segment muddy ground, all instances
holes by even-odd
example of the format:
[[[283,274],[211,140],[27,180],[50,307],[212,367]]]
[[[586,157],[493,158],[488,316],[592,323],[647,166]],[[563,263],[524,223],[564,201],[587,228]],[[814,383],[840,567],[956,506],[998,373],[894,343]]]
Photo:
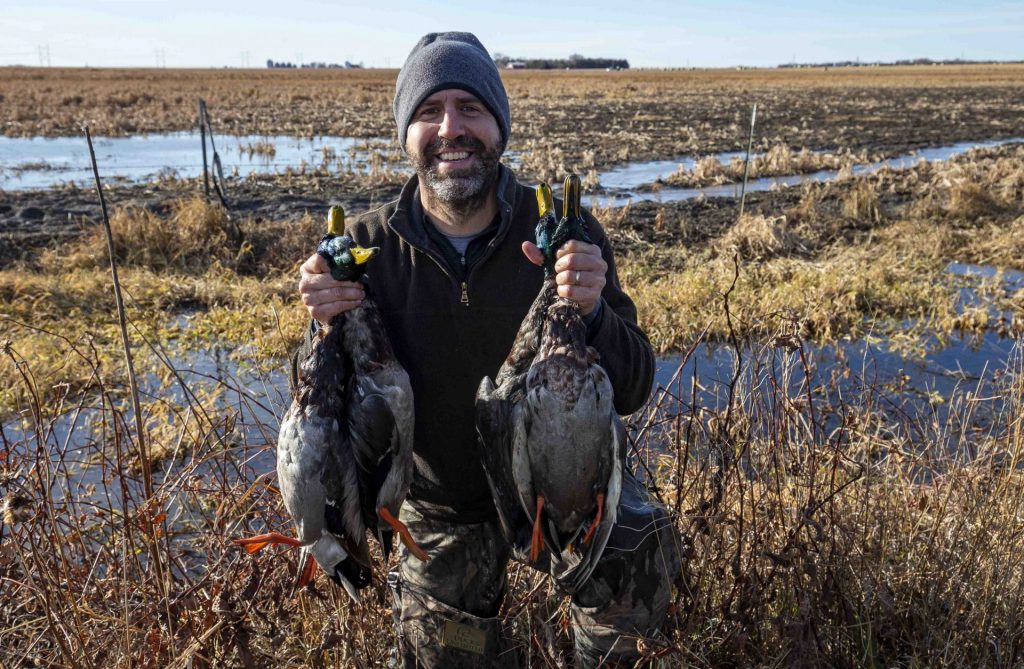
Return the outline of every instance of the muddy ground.
[[[537,177],[559,167],[580,172],[629,160],[665,159],[684,154],[703,155],[745,147],[752,104],[758,103],[757,145],[763,149],[776,143],[817,150],[860,149],[897,152],[960,141],[1024,136],[1024,65],[974,65],[970,66],[737,70],[539,71],[509,71],[502,74],[509,93],[513,123],[509,149],[530,155],[527,166]],[[75,136],[87,122],[95,135],[124,135],[184,130],[195,127],[197,99],[206,99],[215,132],[234,135],[269,134],[395,137],[391,104],[396,70],[128,70],[0,68],[0,133],[9,136]]]
[[[759,104],[755,151],[782,144],[797,149],[866,151],[888,155],[959,142],[1024,136],[1024,65],[990,66],[853,68],[825,70],[756,70],[503,73],[513,108],[513,129],[509,150],[517,152],[524,181],[559,181],[569,170],[585,175],[623,162],[711,154],[745,147],[752,103]],[[216,131],[231,134],[281,134],[380,137],[394,134],[390,103],[395,70],[339,71],[72,70],[7,67],[0,78],[0,133],[11,136],[80,134],[82,121],[90,123],[94,134],[119,135],[189,129],[194,123],[196,101],[201,95],[208,101]],[[226,191],[233,214],[258,220],[291,220],[308,212],[320,216],[333,202],[357,212],[396,196],[401,182],[394,176],[373,182],[355,177],[303,175],[230,180]],[[98,221],[99,203],[93,189],[64,187],[49,190],[0,192],[0,261],[24,256]],[[110,186],[109,207],[139,206],[162,212],[180,198],[202,192],[201,182],[193,179]],[[733,203],[726,200],[697,203],[633,205],[627,225],[648,229],[659,211],[670,219],[699,218],[708,224],[734,219]],[[792,194],[751,194],[749,205],[768,214],[791,205]]]
[[[394,178],[390,184],[368,186],[351,177],[307,175],[265,176],[228,180],[226,191],[229,215],[256,223],[297,221],[307,214],[321,219],[332,205],[339,204],[352,214],[363,212],[399,196],[402,177]],[[0,192],[0,263],[27,258],[44,248],[55,247],[101,221],[101,209],[95,189],[68,186],[36,191]],[[675,202],[640,201],[631,203],[628,208],[604,209],[598,207],[595,212],[610,233],[619,252],[628,253],[660,246],[699,246],[720,235],[736,221],[739,202],[730,196]],[[202,179],[168,179],[145,184],[105,186],[108,209],[134,207],[165,215],[182,199],[204,195]],[[745,211],[770,217],[784,215],[798,220],[805,190],[798,186],[746,194]],[[885,170],[881,177],[869,177],[879,197],[879,205],[893,215],[909,201],[916,185],[912,171]],[[840,211],[845,196],[863,181],[848,178],[825,189],[826,195],[815,205],[820,214],[838,221],[845,218]],[[962,155],[955,160],[969,162],[976,156],[1020,156],[1022,144],[1011,144]]]

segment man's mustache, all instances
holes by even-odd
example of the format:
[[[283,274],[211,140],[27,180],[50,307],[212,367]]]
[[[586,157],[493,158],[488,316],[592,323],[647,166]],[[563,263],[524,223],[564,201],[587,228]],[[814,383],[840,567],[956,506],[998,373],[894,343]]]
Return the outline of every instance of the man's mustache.
[[[457,149],[468,149],[480,151],[484,149],[483,143],[476,139],[464,136],[451,140],[440,138],[434,140],[426,147],[428,155],[433,155]]]

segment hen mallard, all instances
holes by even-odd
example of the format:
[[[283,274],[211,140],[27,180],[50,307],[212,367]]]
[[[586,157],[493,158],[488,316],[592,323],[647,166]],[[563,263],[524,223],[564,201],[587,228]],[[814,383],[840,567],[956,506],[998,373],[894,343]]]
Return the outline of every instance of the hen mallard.
[[[605,546],[614,521],[621,488],[624,430],[613,405],[613,392],[607,373],[599,366],[597,352],[586,345],[586,326],[576,302],[558,297],[554,267],[558,248],[571,239],[590,242],[586,221],[580,213],[580,179],[572,174],[566,180],[562,220],[556,220],[550,188],[542,183],[537,190],[540,219],[536,232],[537,244],[544,255],[545,280],[519,331],[511,351],[494,382],[485,377],[477,392],[477,422],[483,461],[504,532],[514,546],[530,545],[530,558],[536,562],[544,546],[551,552],[553,561],[565,563],[566,586],[577,587],[588,578]]]
[[[387,558],[395,531],[412,553],[422,560],[428,559],[396,516],[413,479],[413,399],[408,375],[395,358],[378,310],[368,293],[361,306],[334,317],[314,334],[306,358],[298,362],[297,382],[291,405],[282,422],[277,447],[277,474],[283,501],[296,526],[297,537],[271,533],[234,541],[252,554],[271,544],[302,546],[304,557],[298,586],[308,583],[317,563],[357,601],[359,590],[370,583],[372,566],[365,530],[374,530]],[[330,209],[327,232],[316,250],[327,262],[334,280],[358,281],[378,249],[359,247],[344,231],[344,214],[338,206]]]

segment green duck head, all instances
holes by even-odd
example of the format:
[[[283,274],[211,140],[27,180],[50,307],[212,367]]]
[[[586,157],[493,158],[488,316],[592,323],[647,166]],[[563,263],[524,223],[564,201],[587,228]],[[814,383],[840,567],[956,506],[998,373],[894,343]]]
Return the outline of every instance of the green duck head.
[[[536,243],[544,255],[544,263],[545,273],[549,276],[554,275],[554,266],[558,249],[568,241],[574,239],[588,243],[592,243],[587,224],[581,213],[581,194],[582,186],[580,178],[573,173],[565,178],[563,200],[563,216],[560,221],[555,219],[553,200],[550,187],[542,182],[537,189],[537,196],[540,219],[535,231]]]
[[[328,215],[328,233],[320,240],[316,252],[327,261],[332,277],[339,281],[356,281],[362,277],[366,269],[366,263],[379,252],[379,247],[364,248],[355,243],[352,237],[344,233],[345,217],[343,209],[338,206],[331,206]]]

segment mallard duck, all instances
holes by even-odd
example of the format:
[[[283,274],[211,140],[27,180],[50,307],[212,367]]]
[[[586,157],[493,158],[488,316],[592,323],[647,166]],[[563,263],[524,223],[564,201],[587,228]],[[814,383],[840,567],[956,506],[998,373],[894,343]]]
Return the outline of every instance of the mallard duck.
[[[412,553],[422,560],[428,559],[396,516],[413,479],[413,400],[408,375],[395,358],[378,310],[368,294],[361,306],[337,316],[315,333],[307,355],[298,365],[298,379],[291,405],[282,422],[277,446],[277,472],[282,497],[296,527],[296,538],[274,532],[234,541],[252,554],[271,544],[301,546],[305,557],[298,581],[299,588],[310,580],[317,563],[358,602],[358,590],[371,583],[372,564],[365,530],[376,532],[386,559],[390,552],[395,531]],[[344,214],[340,207],[332,207],[328,217],[328,232],[318,245],[317,253],[326,259],[334,280],[358,281],[378,249],[359,247],[344,231]]]
[[[586,346],[586,327],[576,302],[557,296],[554,265],[558,248],[571,239],[590,242],[585,219],[580,215],[580,179],[572,174],[566,179],[563,218],[556,220],[550,188],[542,183],[537,190],[540,219],[536,231],[537,243],[544,255],[545,281],[522,324],[511,351],[494,382],[485,377],[477,393],[477,418],[484,467],[494,496],[503,530],[514,546],[530,545],[530,559],[536,561],[546,546],[556,563],[563,562],[567,585],[580,585],[588,578],[606,544],[615,516],[621,485],[624,431],[614,408],[610,379],[598,363],[597,351]]]

